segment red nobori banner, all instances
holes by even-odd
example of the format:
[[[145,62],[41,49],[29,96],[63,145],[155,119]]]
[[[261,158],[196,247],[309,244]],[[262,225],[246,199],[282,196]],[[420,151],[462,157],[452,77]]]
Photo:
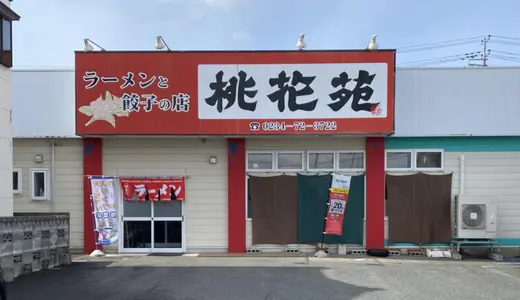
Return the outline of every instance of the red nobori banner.
[[[185,178],[142,178],[122,177],[120,179],[124,200],[132,200],[136,199],[139,201],[147,201],[145,200],[156,201],[185,200]]]
[[[325,234],[337,235],[341,236],[345,212],[346,207],[348,199],[348,193],[330,192],[329,197],[329,206],[327,214],[326,224],[325,229]]]
[[[81,135],[105,135],[120,134],[147,135],[163,134],[202,135],[219,134],[223,135],[286,134],[359,134],[392,133],[394,129],[394,119],[395,51],[293,51],[245,52],[75,52],[76,102],[76,134]]]

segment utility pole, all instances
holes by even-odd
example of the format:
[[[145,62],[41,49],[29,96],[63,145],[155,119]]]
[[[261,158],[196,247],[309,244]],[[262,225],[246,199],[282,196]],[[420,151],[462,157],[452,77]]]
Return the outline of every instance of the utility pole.
[[[483,48],[482,53],[480,59],[469,59],[469,63],[468,66],[471,67],[488,67],[487,60],[488,62],[488,57],[491,51],[492,50],[488,49],[487,44],[492,36],[488,35],[481,40],[481,44]],[[480,61],[480,63],[472,62],[473,61]]]

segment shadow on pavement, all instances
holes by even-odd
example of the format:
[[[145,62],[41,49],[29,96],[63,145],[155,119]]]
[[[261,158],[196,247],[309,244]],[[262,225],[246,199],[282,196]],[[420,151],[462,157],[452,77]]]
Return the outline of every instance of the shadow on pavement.
[[[94,299],[113,300],[117,299],[126,300],[171,300],[212,300],[299,299],[353,299],[363,294],[381,290],[348,284],[325,277],[323,273],[326,268],[312,267],[111,267],[106,267],[111,263],[90,262],[88,263],[76,263],[60,269],[46,270],[17,278],[13,283],[8,284],[9,300],[27,299],[78,300],[90,300]]]

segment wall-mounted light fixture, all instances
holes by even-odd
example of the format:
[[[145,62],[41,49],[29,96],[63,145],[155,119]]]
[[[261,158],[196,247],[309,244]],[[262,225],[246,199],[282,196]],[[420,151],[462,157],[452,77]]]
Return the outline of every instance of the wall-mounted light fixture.
[[[43,155],[41,154],[36,154],[34,157],[34,162],[37,163],[43,163],[44,159]]]
[[[213,155],[209,157],[209,163],[212,164],[217,164],[217,156],[213,156]]]
[[[84,38],[84,51],[86,52],[90,52],[94,51],[94,49],[93,45],[94,45],[100,49],[100,51],[106,51],[103,47],[99,46],[99,45],[88,38]]]
[[[155,47],[157,50],[161,50],[165,48],[169,51],[171,51],[171,50],[167,44],[162,37],[163,36],[157,36],[156,39]]]

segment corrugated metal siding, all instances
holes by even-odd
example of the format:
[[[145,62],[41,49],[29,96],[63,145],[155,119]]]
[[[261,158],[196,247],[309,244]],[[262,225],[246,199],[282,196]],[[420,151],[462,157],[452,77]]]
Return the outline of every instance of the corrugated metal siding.
[[[403,69],[397,70],[396,79],[396,92],[395,101],[396,105],[395,136],[438,136],[469,135],[483,136],[506,135],[520,135],[520,118],[516,115],[520,108],[519,96],[520,92],[520,68],[450,68],[448,69]]]
[[[365,150],[365,138],[353,137],[297,137],[287,136],[289,137],[277,138],[248,138],[246,141],[246,150],[265,150],[269,151],[286,150],[331,150],[335,151],[342,150]],[[252,224],[251,220],[246,220],[246,247],[252,246]],[[245,199],[247,202],[247,198],[245,194]]]
[[[46,136],[67,137],[75,137],[75,93],[74,70],[13,70],[12,75],[13,113],[12,115],[13,137],[42,137]]]
[[[460,186],[460,154],[462,153],[450,152],[445,152],[444,155],[445,155],[444,160],[444,167],[445,173],[452,173],[452,198],[459,194]]]
[[[227,145],[225,139],[214,139],[208,138],[205,143],[198,139],[183,139],[124,138],[120,139],[104,139],[103,152],[103,176],[188,176],[186,183],[186,213],[185,220],[187,224],[187,251],[223,251],[227,249]],[[210,165],[208,161],[211,155],[217,156],[218,164]]]
[[[30,201],[30,184],[29,180],[31,168],[47,168],[51,169],[51,140],[39,139],[14,139],[13,156],[13,168],[22,169],[23,174],[22,179],[22,186],[23,190],[21,195],[14,195],[14,212],[69,212],[71,217],[70,221],[71,227],[70,238],[71,248],[83,249],[83,168],[82,164],[83,156],[83,150],[81,140],[73,139],[64,139],[56,140],[55,153],[55,174],[54,189],[51,194],[52,200],[48,201]],[[44,158],[44,163],[35,163],[34,158],[36,154],[42,154]]]
[[[520,238],[520,152],[464,152],[466,162],[465,191],[466,194],[483,194],[498,195],[498,238]]]

